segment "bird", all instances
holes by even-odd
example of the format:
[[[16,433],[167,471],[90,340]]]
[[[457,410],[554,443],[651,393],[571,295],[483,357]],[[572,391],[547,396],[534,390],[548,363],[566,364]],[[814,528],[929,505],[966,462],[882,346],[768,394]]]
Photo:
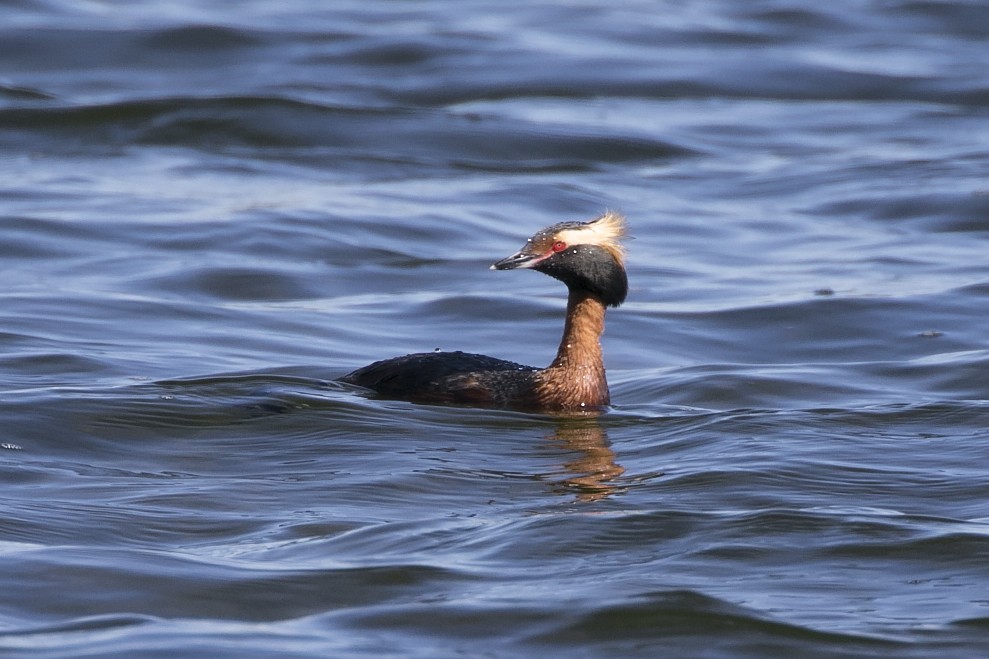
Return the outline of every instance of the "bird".
[[[590,221],[567,221],[554,224],[533,234],[518,252],[490,265],[491,270],[530,269],[557,279],[568,287],[568,299],[563,334],[554,360],[546,368],[538,368],[488,356],[457,351],[422,352],[378,361],[348,373],[337,381],[371,390],[377,397],[418,403],[513,409],[549,413],[574,413],[605,410],[610,404],[610,394],[607,382],[600,339],[604,326],[606,307],[619,307],[625,301],[628,290],[624,248],[621,242],[627,231],[625,218],[617,212],[609,211]]]

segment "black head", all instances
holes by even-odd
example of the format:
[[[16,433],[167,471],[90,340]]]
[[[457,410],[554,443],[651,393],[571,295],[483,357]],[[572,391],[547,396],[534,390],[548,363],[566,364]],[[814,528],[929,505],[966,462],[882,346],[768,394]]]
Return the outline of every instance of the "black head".
[[[504,270],[522,268],[532,269],[549,275],[563,282],[572,290],[584,290],[596,295],[608,306],[619,306],[626,298],[628,285],[624,264],[624,253],[619,241],[625,233],[625,219],[616,213],[609,212],[590,222],[563,222],[537,232],[519,252],[492,265],[492,269]]]

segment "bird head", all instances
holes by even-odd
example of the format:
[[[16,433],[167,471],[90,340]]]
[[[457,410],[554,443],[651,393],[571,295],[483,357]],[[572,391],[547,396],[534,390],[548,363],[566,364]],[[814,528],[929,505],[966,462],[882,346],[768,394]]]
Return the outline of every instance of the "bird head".
[[[529,269],[544,273],[563,282],[572,290],[583,290],[598,296],[605,305],[618,307],[626,298],[628,285],[624,264],[624,250],[620,242],[626,231],[625,220],[619,213],[608,212],[589,222],[562,222],[543,229],[532,236],[518,252],[493,264],[491,268],[496,270]]]

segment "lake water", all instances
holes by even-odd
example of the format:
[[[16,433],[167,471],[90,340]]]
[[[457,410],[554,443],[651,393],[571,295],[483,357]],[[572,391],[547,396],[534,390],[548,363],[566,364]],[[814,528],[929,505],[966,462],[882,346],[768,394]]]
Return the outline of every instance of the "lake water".
[[[0,5],[0,472],[4,489],[0,526],[0,652],[9,657],[130,656],[970,657],[989,653],[989,5],[977,0],[903,0],[505,3],[480,1],[211,3],[17,0]],[[438,348],[478,352],[538,366],[549,363],[561,332],[565,290],[557,281],[531,273],[487,270],[540,228],[559,221],[590,219],[609,208],[629,217],[629,300],[609,313],[604,345],[614,408],[599,419],[577,419],[374,400],[332,379],[376,359]]]

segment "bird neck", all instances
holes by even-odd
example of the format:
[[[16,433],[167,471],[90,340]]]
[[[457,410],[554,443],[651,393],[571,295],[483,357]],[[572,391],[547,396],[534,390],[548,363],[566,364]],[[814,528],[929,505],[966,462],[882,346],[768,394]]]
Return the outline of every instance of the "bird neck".
[[[539,373],[537,392],[549,407],[575,410],[607,406],[610,400],[599,336],[604,332],[605,306],[598,296],[583,290],[571,289],[569,293],[565,326],[556,357],[550,366]]]

